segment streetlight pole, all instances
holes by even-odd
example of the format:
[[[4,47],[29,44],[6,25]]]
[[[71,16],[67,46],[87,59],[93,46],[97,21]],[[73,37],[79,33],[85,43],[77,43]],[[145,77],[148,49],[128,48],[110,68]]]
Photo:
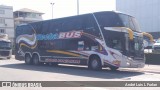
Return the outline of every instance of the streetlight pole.
[[[79,0],[77,0],[77,15],[79,15]]]
[[[56,3],[50,3],[52,7],[52,20],[53,18],[53,5]]]

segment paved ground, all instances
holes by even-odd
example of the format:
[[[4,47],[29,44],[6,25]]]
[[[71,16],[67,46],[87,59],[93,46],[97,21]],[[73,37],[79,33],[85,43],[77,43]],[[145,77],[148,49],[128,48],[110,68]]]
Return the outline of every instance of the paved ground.
[[[31,65],[27,65],[22,61],[18,61],[13,58],[10,60],[0,60],[0,81],[160,81],[160,65],[146,65],[145,68],[137,69],[119,69],[119,70],[115,72],[111,71],[107,68],[105,68],[101,71],[92,71],[87,69],[87,67],[83,66],[65,65],[62,64],[57,67],[50,66],[46,65],[37,66]],[[79,88],[77,87],[73,88],[65,88],[66,89],[70,90],[71,89],[76,90],[74,89],[83,90],[94,90],[103,89],[116,90],[120,90],[127,89],[125,90],[132,89],[136,89],[138,90],[138,88],[112,88],[100,87],[102,88],[82,87]],[[62,88],[47,88],[47,90],[50,89],[59,89],[63,90],[64,89],[64,87]],[[32,90],[37,88],[25,88],[26,90],[30,89]],[[147,90],[150,89],[154,89],[145,87],[143,88]],[[13,90],[15,89],[16,90],[16,88],[10,88]],[[160,88],[153,88],[159,90]],[[39,90],[43,89],[45,88],[41,88]],[[2,88],[5,89],[9,89],[7,88]]]

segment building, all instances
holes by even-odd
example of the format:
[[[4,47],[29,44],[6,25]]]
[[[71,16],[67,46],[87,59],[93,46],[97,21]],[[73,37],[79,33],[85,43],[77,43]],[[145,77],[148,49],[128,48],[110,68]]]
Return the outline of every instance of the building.
[[[42,17],[42,16],[44,13],[29,9],[25,8],[15,11],[14,12],[14,17],[15,27],[20,24],[31,23],[31,22],[35,22],[43,20]]]
[[[129,14],[135,17],[138,21],[140,25],[141,31],[145,32],[154,33],[154,37],[154,38],[158,38],[158,37],[156,34],[155,36],[156,32],[158,35],[160,32],[160,9],[159,11],[160,5],[160,0],[116,0],[116,10],[119,11]]]
[[[0,33],[3,33],[8,34],[10,40],[13,42],[14,36],[14,26],[13,11],[13,7],[12,6],[8,6],[0,5]]]

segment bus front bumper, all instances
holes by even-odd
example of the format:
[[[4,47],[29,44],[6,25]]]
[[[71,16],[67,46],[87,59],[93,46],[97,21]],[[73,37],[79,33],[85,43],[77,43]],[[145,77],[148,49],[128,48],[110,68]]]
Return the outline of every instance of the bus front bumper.
[[[145,66],[145,61],[141,61],[141,60],[127,60],[126,66],[124,66],[125,68],[143,68]],[[122,66],[123,67],[123,66]]]

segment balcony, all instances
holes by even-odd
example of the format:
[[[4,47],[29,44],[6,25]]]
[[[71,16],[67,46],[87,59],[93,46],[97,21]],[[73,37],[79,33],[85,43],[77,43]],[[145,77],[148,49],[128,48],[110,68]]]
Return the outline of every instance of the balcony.
[[[37,21],[41,21],[42,19],[42,14],[30,12],[24,12],[16,11],[18,12],[14,12],[14,19],[17,21],[34,21],[32,22]]]
[[[34,21],[32,22],[37,21],[42,21],[42,19],[37,18],[25,17],[17,17],[13,19],[16,21]]]

